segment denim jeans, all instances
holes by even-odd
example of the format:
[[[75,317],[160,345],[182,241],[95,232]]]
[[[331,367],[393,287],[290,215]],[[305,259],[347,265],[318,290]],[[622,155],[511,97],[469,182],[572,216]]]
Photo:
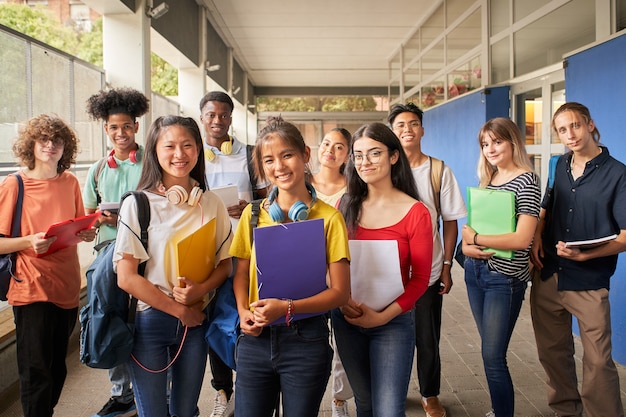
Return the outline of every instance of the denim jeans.
[[[512,417],[514,413],[514,390],[506,359],[509,342],[522,305],[527,283],[489,269],[486,261],[467,257],[464,266],[466,284],[470,306],[481,337],[481,346],[483,362],[490,393],[493,409],[497,417]]]
[[[235,380],[235,417],[271,417],[279,393],[282,393],[283,416],[288,417],[317,417],[330,374],[332,351],[329,344],[329,331],[327,316],[322,315],[293,322],[291,326],[279,325],[265,327],[258,337],[242,334],[237,343],[236,358],[237,372]]]
[[[334,333],[342,362],[354,393],[358,417],[406,417],[406,403],[415,347],[415,335],[413,311],[399,315],[385,325],[366,329],[349,324],[339,310],[334,309],[331,316]]]
[[[111,390],[111,397],[117,397],[122,403],[128,403],[134,400],[134,395],[131,386],[131,378],[128,363],[124,363],[108,370],[109,379],[112,385]]]
[[[207,325],[206,320],[202,325],[188,328],[182,350],[169,371],[171,375],[171,390],[169,402],[169,415],[179,417],[192,417],[196,415],[197,405],[205,371],[207,358],[207,345],[204,337]],[[133,354],[143,367],[153,370],[162,370],[176,354],[183,339],[184,328],[178,319],[157,309],[150,308],[143,311],[137,312]],[[129,363],[139,417],[168,417],[167,390],[168,372],[151,373],[145,370],[133,359]]]

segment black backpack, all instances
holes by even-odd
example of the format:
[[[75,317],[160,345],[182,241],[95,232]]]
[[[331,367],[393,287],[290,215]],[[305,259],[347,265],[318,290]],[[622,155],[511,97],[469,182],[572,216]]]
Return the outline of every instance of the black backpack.
[[[117,276],[113,268],[113,258],[115,241],[111,241],[98,255],[86,272],[87,282],[87,304],[81,309],[80,316],[81,331],[80,338],[80,361],[91,368],[110,369],[128,361],[133,347],[134,327],[137,300],[118,287],[117,282]],[[122,196],[121,201],[131,194],[137,199],[138,215],[141,231],[140,239],[144,247],[148,250],[148,226],[150,222],[150,205],[147,197],[142,191],[129,191]],[[140,263],[138,272],[143,276],[145,272],[145,263]]]

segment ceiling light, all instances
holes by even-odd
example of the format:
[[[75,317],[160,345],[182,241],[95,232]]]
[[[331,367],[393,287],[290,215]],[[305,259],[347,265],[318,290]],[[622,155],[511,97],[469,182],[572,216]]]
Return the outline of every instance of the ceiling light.
[[[146,7],[146,15],[151,18],[153,19],[157,19],[161,17],[168,12],[169,8],[169,7],[166,2],[164,2],[159,5],[155,7],[149,6]]]

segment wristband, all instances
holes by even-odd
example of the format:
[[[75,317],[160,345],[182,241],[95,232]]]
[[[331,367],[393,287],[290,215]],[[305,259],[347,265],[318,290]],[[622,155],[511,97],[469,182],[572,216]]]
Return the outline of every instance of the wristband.
[[[293,321],[294,309],[293,300],[291,299],[287,299],[288,306],[287,307],[286,318],[286,322],[287,326],[290,326],[292,321]]]
[[[477,240],[478,233],[475,233],[474,237],[473,238],[473,243],[474,245],[478,245]]]
[[[444,260],[443,263],[445,265],[452,265],[452,261],[450,260]]]

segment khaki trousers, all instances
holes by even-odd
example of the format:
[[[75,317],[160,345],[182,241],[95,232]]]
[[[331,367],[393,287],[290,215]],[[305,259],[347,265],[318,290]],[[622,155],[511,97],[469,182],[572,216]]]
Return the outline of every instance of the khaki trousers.
[[[582,417],[583,408],[587,417],[624,417],[620,394],[619,378],[612,356],[610,309],[607,289],[585,291],[557,291],[558,273],[543,282],[535,273],[530,296],[531,312],[539,359],[547,375],[547,384],[548,404],[561,417],[571,416]],[[582,386],[579,394],[574,356],[574,342],[572,332],[572,316],[577,317],[584,354],[582,358],[583,365]]]

